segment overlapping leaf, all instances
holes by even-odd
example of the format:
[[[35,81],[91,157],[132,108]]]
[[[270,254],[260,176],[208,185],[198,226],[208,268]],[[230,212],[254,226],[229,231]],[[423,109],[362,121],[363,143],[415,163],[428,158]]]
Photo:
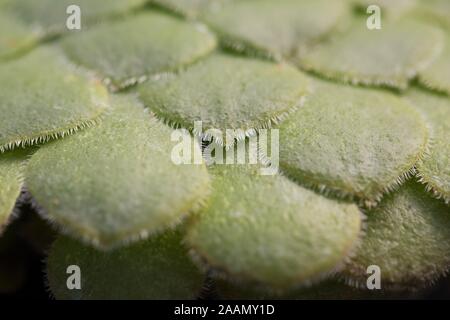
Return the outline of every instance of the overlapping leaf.
[[[114,108],[97,127],[45,146],[35,153],[29,163],[26,177],[27,187],[45,213],[45,217],[53,221],[66,232],[91,243],[100,248],[108,248],[161,231],[177,223],[189,212],[196,209],[207,194],[209,179],[204,165],[175,165],[172,161],[171,156],[173,145],[171,138],[172,131],[146,112],[142,108],[134,99],[127,97],[115,97]],[[200,147],[195,143],[194,150]]]
[[[332,191],[340,195],[364,199],[366,205],[372,205],[381,197],[382,193],[391,189],[401,182],[425,151],[428,140],[428,131],[422,118],[410,104],[387,92],[346,86],[315,80],[315,91],[302,108],[297,111],[284,123],[280,126],[280,167],[298,182],[325,192]]]
[[[448,270],[450,259],[448,253],[450,249],[450,209],[441,201],[433,198],[425,191],[424,186],[414,181],[408,181],[402,188],[386,197],[377,208],[367,212],[367,230],[359,251],[343,273],[349,283],[361,287],[365,287],[367,278],[366,270],[368,266],[373,265],[379,266],[381,271],[381,285],[386,289],[418,289],[423,286],[432,284],[437,278]]]
[[[201,13],[206,11],[210,11],[220,10],[225,3],[231,2],[236,0],[150,0],[150,3],[156,4],[173,12],[192,18],[197,16]]]
[[[330,32],[349,9],[347,1],[308,0],[304,1],[288,0],[275,1],[264,0],[262,1],[236,1],[224,6],[218,10],[205,13],[202,18],[219,36],[225,45],[239,51],[246,51],[251,53],[267,55],[278,58],[282,56],[297,55],[307,46]]]
[[[66,237],[59,237],[54,244],[50,251],[47,266],[48,281],[53,295],[59,299],[195,299],[199,293],[203,283],[203,276],[192,263],[187,255],[187,251],[181,244],[181,237],[179,232],[168,232],[158,236],[112,252],[103,253]],[[69,290],[67,286],[68,276],[66,269],[73,264],[79,267],[81,272],[81,290]]]
[[[279,289],[285,289],[295,286],[307,284],[320,277],[335,270],[351,252],[354,246],[358,242],[361,225],[361,217],[356,205],[335,202],[300,187],[282,176],[262,176],[254,166],[214,166],[211,170],[213,176],[213,193],[208,207],[198,215],[192,218],[188,227],[186,239],[187,243],[206,264],[222,274],[237,280],[252,282]]]
[[[62,43],[64,50],[74,61],[98,72],[113,84],[113,88],[121,88],[144,80],[149,75],[175,70],[181,67],[193,62],[209,53],[216,46],[215,38],[203,28],[160,13],[146,11],[139,14],[120,21],[105,23],[97,27],[70,37],[65,38]]]
[[[6,3],[5,11],[14,16],[26,24],[46,35],[51,35],[63,32],[68,30],[66,24],[68,18],[73,12],[67,12],[67,8],[72,5],[76,5],[80,8],[82,27],[87,23],[91,23],[104,18],[113,16],[127,12],[144,4],[146,0],[110,0],[106,1],[102,0],[31,0],[14,0]]]
[[[44,47],[33,52],[22,59],[15,60],[0,65],[0,152],[13,148],[18,145],[27,145],[66,135],[95,122],[108,105],[105,88],[97,81],[90,79],[83,73],[73,68],[53,49]]]
[[[193,66],[185,72],[175,76],[162,77],[158,79],[150,81],[139,88],[141,98],[148,107],[155,111],[157,115],[171,123],[179,124],[194,131],[194,121],[202,121],[202,132],[194,132],[204,137],[213,137],[217,142],[231,145],[235,140],[222,141],[227,129],[241,131],[229,137],[241,138],[253,134],[259,129],[267,127],[281,119],[288,113],[300,105],[307,92],[308,81],[300,72],[285,64],[277,64],[228,55],[216,54]]]
[[[402,89],[406,88],[410,79],[416,76],[418,72],[424,69],[435,59],[442,49],[443,43],[443,36],[440,30],[424,23],[407,20],[401,20],[394,22],[384,22],[381,30],[368,30],[365,19],[356,19],[351,29],[329,41],[318,46],[301,59],[300,65],[305,68],[328,78],[354,84],[379,85]]]
[[[13,57],[13,56],[26,50],[30,48],[38,41],[39,37],[38,32],[34,32],[18,21],[4,13],[0,11],[0,60]]]
[[[23,171],[25,159],[25,153],[21,151],[20,152],[14,151],[16,152],[10,152],[0,155],[0,234],[9,220],[14,208],[16,201],[20,194],[23,182]]]
[[[446,34],[446,39],[445,46],[441,54],[430,66],[420,73],[419,78],[420,82],[427,87],[450,95],[450,32]]]
[[[440,198],[444,198],[445,202],[450,202],[450,134],[450,98],[445,96],[440,96],[415,89],[408,92],[408,97],[411,102],[421,110],[429,122],[432,133],[432,144],[430,150],[430,154],[418,163],[418,169],[422,182],[426,183],[429,188]]]

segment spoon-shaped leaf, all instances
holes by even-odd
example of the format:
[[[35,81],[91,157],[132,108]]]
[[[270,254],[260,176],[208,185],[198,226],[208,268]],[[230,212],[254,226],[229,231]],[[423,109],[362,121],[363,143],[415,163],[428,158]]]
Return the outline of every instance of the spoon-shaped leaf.
[[[251,53],[267,55],[278,58],[283,56],[296,54],[314,41],[318,40],[332,30],[347,11],[349,5],[344,1],[310,0],[303,1],[291,0],[272,1],[268,0],[259,1],[236,1],[224,6],[218,10],[205,13],[201,18],[218,34],[224,45],[239,51],[246,51]]]
[[[280,165],[284,172],[301,183],[322,191],[332,191],[341,196],[354,197],[365,200],[366,205],[371,205],[381,198],[382,194],[398,185],[409,172],[425,151],[428,140],[428,133],[425,122],[416,110],[405,101],[387,92],[346,86],[315,80],[315,91],[302,108],[298,110],[285,122],[280,127]]]
[[[379,265],[381,272],[381,287],[387,289],[417,288],[430,284],[447,271],[450,264],[450,258],[448,254],[450,247],[450,210],[442,201],[432,198],[418,182],[409,181],[397,191],[389,195],[374,209],[367,213],[367,227],[366,234],[357,253],[343,273],[348,282],[358,287],[365,287],[368,276],[366,272],[367,267],[371,265]]]
[[[180,233],[171,231],[163,234],[111,252],[101,252],[86,246],[72,239],[59,236],[50,251],[47,263],[47,271],[49,286],[54,296],[58,299],[190,299],[196,298],[203,284],[203,276],[189,259],[186,249],[182,246]],[[70,265],[75,265],[79,267],[81,272],[81,290],[68,290],[66,282],[69,275],[65,272]]]
[[[135,240],[165,229],[179,222],[190,210],[194,210],[204,198],[208,190],[209,180],[205,165],[175,165],[170,158],[173,146],[171,139],[172,130],[155,119],[130,97],[115,97],[113,109],[98,126],[52,144],[46,145],[36,152],[30,160],[26,176],[27,187],[44,212],[44,216],[53,221],[66,232],[91,243],[100,248],[109,248],[131,240]],[[195,143],[194,148],[200,148]]]
[[[125,87],[144,80],[148,75],[171,71],[191,63],[209,53],[216,45],[215,38],[203,28],[167,15],[149,11],[119,21],[105,23],[89,30],[64,39],[62,43],[64,50],[74,61],[98,72],[111,82],[114,89]]]
[[[342,262],[352,251],[359,238],[361,225],[361,214],[355,205],[336,202],[323,197],[301,187],[281,176],[261,176],[256,168],[242,165],[238,166],[223,165],[210,168],[213,175],[213,191],[208,208],[192,218],[188,226],[186,238],[187,243],[204,262],[222,275],[238,280],[260,284],[266,287],[281,290],[309,283],[337,269]]]
[[[439,29],[419,22],[407,20],[401,20],[393,22],[384,22],[380,30],[368,30],[365,19],[357,19],[350,30],[319,46],[312,50],[300,60],[300,64],[305,68],[328,78],[354,84],[379,85],[402,89],[406,88],[410,79],[416,76],[418,72],[424,69],[435,59],[442,49],[443,37]]]
[[[178,14],[192,18],[198,16],[202,12],[210,10],[220,10],[225,3],[235,1],[237,0],[150,0],[150,2],[167,9]]]
[[[224,136],[227,129],[234,130],[241,130],[241,136],[235,135],[239,139],[255,133],[259,129],[265,128],[283,118],[288,113],[300,105],[307,92],[308,81],[302,73],[285,64],[277,64],[228,55],[216,54],[194,65],[185,72],[175,76],[162,77],[151,81],[139,87],[140,96],[144,103],[159,116],[168,122],[177,124],[195,131],[194,121],[202,121],[203,132],[194,132],[205,137],[209,134],[205,132],[210,129],[218,129]],[[217,142],[223,144],[224,142],[217,131],[209,133]],[[226,145],[231,145],[235,142],[226,140]]]
[[[19,145],[28,145],[66,135],[96,122],[97,118],[103,113],[108,103],[106,89],[97,81],[87,78],[86,75],[70,66],[55,50],[45,47],[37,50],[21,59],[11,61],[0,65],[0,152],[13,148]]]
[[[432,133],[432,142],[429,154],[418,164],[418,172],[422,182],[426,183],[429,189],[431,189],[437,197],[442,198],[448,203],[450,200],[450,146],[449,142],[450,138],[450,98],[436,95],[415,89],[408,92],[408,99],[421,110],[429,122]]]

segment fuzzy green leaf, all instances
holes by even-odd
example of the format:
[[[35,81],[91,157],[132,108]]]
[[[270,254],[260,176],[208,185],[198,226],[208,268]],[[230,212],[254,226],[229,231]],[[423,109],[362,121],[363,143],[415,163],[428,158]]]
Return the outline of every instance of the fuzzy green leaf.
[[[104,18],[118,15],[127,12],[144,4],[146,0],[110,0],[106,1],[102,0],[31,0],[13,0],[7,2],[5,10],[29,26],[47,35],[51,35],[67,31],[66,22],[69,15],[66,11],[70,5],[77,5],[81,8],[82,28],[85,27],[85,23],[93,23]]]
[[[155,237],[111,252],[104,253],[65,237],[59,237],[54,244],[50,251],[47,266],[48,281],[52,292],[57,299],[192,299],[196,298],[203,284],[203,276],[192,263],[187,255],[187,251],[181,244],[181,237],[179,233],[171,231]],[[80,267],[81,275],[81,290],[68,290],[66,283],[68,276],[66,270],[69,265],[76,265]]]
[[[354,197],[365,200],[368,206],[381,199],[382,193],[396,186],[411,169],[424,153],[428,140],[428,133],[425,122],[410,104],[387,92],[339,85],[321,81],[315,81],[315,93],[308,99],[304,106],[295,112],[280,128],[280,165],[284,172],[299,182],[322,191],[331,191],[341,196]]]
[[[369,265],[379,265],[381,272],[381,286],[386,289],[401,289],[408,288],[417,289],[431,283],[447,271],[450,264],[450,258],[448,254],[450,250],[450,210],[442,201],[434,199],[425,191],[423,186],[414,181],[410,181],[397,191],[387,196],[377,208],[367,212],[367,229],[360,248],[357,253],[343,273],[349,283],[358,287],[365,287],[367,278],[366,270]]]
[[[357,19],[350,30],[315,48],[302,58],[300,62],[301,66],[325,77],[353,84],[376,85],[387,86],[404,90],[408,85],[408,81],[417,75],[417,73],[427,67],[438,56],[443,44],[442,32],[438,29],[428,25],[414,21],[404,20],[393,22],[384,22],[381,30],[368,30],[365,19]]]
[[[427,87],[450,95],[450,33],[447,33],[446,38],[445,46],[439,58],[434,61],[430,66],[420,73],[419,78],[420,82]]]
[[[213,191],[208,207],[199,214],[193,217],[188,225],[186,239],[187,243],[200,258],[216,271],[225,276],[281,290],[295,286],[307,284],[337,269],[344,259],[351,253],[354,246],[358,241],[361,224],[360,212],[355,205],[336,202],[323,197],[301,187],[281,176],[263,176],[254,168],[247,166],[223,166],[212,167],[213,181]]]
[[[156,12],[147,11],[138,15],[116,22],[105,23],[89,30],[64,39],[62,45],[66,52],[74,61],[97,71],[108,80],[112,82],[113,88],[122,88],[144,80],[149,75],[175,70],[191,63],[204,56],[214,49],[216,44],[215,38],[203,28]]]
[[[348,10],[348,4],[344,1],[310,0],[303,1],[291,0],[274,1],[270,0],[262,0],[260,1],[240,1],[232,2],[219,10],[205,13],[202,19],[214,30],[225,45],[239,51],[246,51],[251,53],[268,55],[277,58],[299,54],[304,48],[328,33],[335,27]]]
[[[0,234],[8,222],[13,211],[16,201],[20,194],[23,183],[23,171],[25,159],[25,153],[22,151],[13,151],[15,152],[10,152],[0,155]]]
[[[94,122],[107,107],[107,96],[106,89],[93,79],[88,79],[86,75],[70,66],[56,50],[44,47],[33,52],[22,59],[12,61],[0,65],[0,152],[13,148],[18,145],[27,145],[44,141],[71,133]]]
[[[419,174],[422,182],[426,183],[438,198],[443,198],[448,204],[450,201],[450,146],[449,142],[450,132],[450,98],[436,95],[415,89],[409,92],[407,96],[411,102],[421,110],[429,122],[431,127],[432,135],[432,142],[429,155],[419,162],[418,167]]]
[[[3,12],[0,12],[0,60],[10,58],[30,48],[38,41],[39,37],[39,33],[31,31],[31,30],[13,18],[9,16]]]
[[[241,130],[241,136],[236,134],[237,138],[253,134],[259,129],[267,127],[273,122],[277,121],[295,108],[300,105],[307,92],[308,80],[299,71],[285,64],[274,64],[267,62],[228,55],[216,54],[190,68],[184,73],[152,80],[139,88],[140,95],[145,104],[159,116],[170,123],[174,123],[193,130],[195,121],[202,121],[203,137],[207,136],[206,130],[219,129],[224,136],[226,129]],[[219,143],[224,143],[220,134],[211,131],[210,135]],[[231,145],[234,141],[227,140],[226,144]]]
[[[195,210],[208,192],[209,178],[204,165],[175,165],[171,159],[171,152],[174,145],[171,141],[171,129],[162,124],[142,108],[134,99],[127,97],[115,97],[113,109],[98,126],[71,137],[46,145],[34,154],[29,163],[26,178],[28,189],[43,209],[47,218],[53,221],[65,231],[91,243],[100,248],[109,248],[165,229],[177,223],[191,210]],[[198,144],[193,147],[200,152]]]

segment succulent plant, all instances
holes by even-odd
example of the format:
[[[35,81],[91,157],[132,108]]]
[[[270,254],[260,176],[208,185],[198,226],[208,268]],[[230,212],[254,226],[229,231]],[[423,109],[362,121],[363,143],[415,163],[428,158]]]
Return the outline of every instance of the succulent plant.
[[[20,204],[29,203],[59,234],[49,249],[44,272],[52,295],[60,299],[192,299],[213,288],[224,298],[366,298],[407,297],[433,284],[450,269],[450,1],[444,0],[365,1],[287,0],[106,0],[0,0],[0,244],[7,241],[8,224],[20,213]],[[234,154],[236,145],[250,140],[273,128],[279,131],[279,146],[269,152],[279,152],[279,170],[273,175],[261,175],[260,169],[270,165],[270,159],[258,158],[255,164],[211,163],[205,154]],[[186,157],[199,157],[197,162],[178,164],[173,161],[175,128],[182,138],[192,142]],[[366,26],[366,7],[372,3],[382,7],[382,29],[370,31]],[[66,7],[76,3],[82,11],[82,30],[66,29]],[[67,287],[67,267],[75,265],[82,271],[81,290]],[[369,265],[380,268],[382,290],[366,289]],[[0,264],[0,283],[13,271]],[[236,134],[226,139],[217,132],[233,129]],[[203,132],[195,128],[197,121],[203,122]],[[259,139],[255,150],[263,148]]]

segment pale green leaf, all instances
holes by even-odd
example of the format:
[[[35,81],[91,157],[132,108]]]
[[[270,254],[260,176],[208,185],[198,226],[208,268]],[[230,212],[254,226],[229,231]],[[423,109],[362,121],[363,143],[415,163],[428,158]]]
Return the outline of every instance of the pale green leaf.
[[[450,12],[450,1],[446,0],[420,0],[417,12],[419,16],[423,16],[433,23],[438,23],[446,28],[450,29],[450,18],[449,20]]]
[[[414,181],[409,181],[397,191],[389,195],[381,202],[377,208],[367,212],[367,225],[366,234],[356,255],[342,273],[349,283],[361,288],[365,287],[368,275],[366,271],[368,266],[375,265],[380,267],[381,284],[382,288],[391,290],[408,288],[415,289],[431,284],[447,271],[450,264],[450,258],[448,254],[450,250],[450,209],[441,201],[433,198],[425,191],[424,186]]]
[[[288,113],[300,105],[307,92],[308,81],[305,76],[294,68],[284,64],[277,64],[228,55],[216,54],[193,66],[183,73],[176,75],[155,79],[139,87],[140,96],[144,103],[159,116],[168,122],[177,124],[194,131],[203,137],[211,136],[218,142],[222,144],[227,129],[241,131],[235,136],[239,138],[253,134],[259,129],[268,127],[273,122],[277,122]],[[202,121],[203,132],[197,132],[194,127],[194,121]],[[226,140],[226,144],[231,145],[235,142]],[[215,130],[207,133],[210,128]]]
[[[193,216],[187,228],[186,242],[197,256],[210,267],[221,275],[237,280],[259,284],[265,287],[281,290],[310,283],[339,268],[344,259],[350,254],[358,241],[361,225],[361,214],[354,204],[341,203],[325,198],[301,187],[281,176],[261,176],[256,167],[223,165],[212,167],[213,181],[213,192],[207,208],[197,215]]]
[[[408,81],[417,75],[417,73],[427,67],[437,56],[442,48],[443,42],[442,32],[436,28],[419,22],[404,20],[389,22],[385,21],[380,30],[368,30],[365,19],[357,19],[348,31],[318,46],[301,59],[300,65],[304,68],[326,77],[348,83],[357,84],[387,86],[404,90],[408,85]]]
[[[214,49],[216,44],[215,38],[203,27],[177,19],[173,17],[150,11],[146,11],[119,21],[102,24],[87,31],[66,38],[61,42],[66,53],[76,62],[96,71],[110,81],[115,89],[125,87],[145,80],[147,76],[175,70],[191,63],[204,56]]]
[[[81,12],[81,26],[82,30],[88,24],[94,23],[99,20],[117,15],[126,13],[137,7],[144,5],[146,0],[49,0],[14,0],[8,2],[4,10],[16,17],[24,23],[36,30],[47,35],[51,35],[63,32],[68,31],[66,24],[68,17],[67,8],[71,5],[79,5]]]
[[[56,50],[44,47],[37,50],[21,59],[12,61],[0,65],[0,152],[21,145],[28,145],[66,135],[95,122],[108,105],[106,89],[94,79],[90,79],[82,72],[73,68]]]
[[[416,89],[408,92],[407,96],[411,102],[421,110],[429,122],[432,133],[432,141],[428,156],[424,157],[423,161],[419,162],[418,167],[418,171],[422,182],[426,183],[429,189],[431,189],[437,197],[442,198],[447,202],[450,202],[450,109],[450,98],[445,96],[439,96]]]
[[[47,263],[47,271],[49,286],[54,296],[58,299],[159,299],[192,299],[196,298],[203,284],[203,277],[190,260],[186,249],[182,246],[180,233],[171,231],[127,247],[110,252],[101,252],[66,237],[59,237],[51,248]],[[81,290],[67,290],[67,279],[70,275],[65,272],[70,265],[76,265],[80,267],[81,275]]]
[[[405,101],[387,92],[340,85],[322,81],[315,81],[315,92],[298,111],[291,115],[290,119],[280,126],[280,165],[283,171],[300,183],[325,192],[331,191],[337,195],[364,200],[366,205],[371,205],[381,198],[382,194],[400,183],[424,153],[428,142],[428,132],[424,121],[415,108]]]
[[[323,37],[336,27],[341,18],[350,10],[347,1],[311,0],[302,1],[290,0],[273,1],[269,0],[259,1],[240,1],[232,2],[221,9],[205,13],[201,18],[218,34],[224,45],[239,51],[268,55],[277,58],[300,54],[304,48]]]
[[[32,31],[18,21],[4,13],[5,12],[0,12],[0,60],[14,57],[16,55],[25,51],[33,46],[38,41],[39,37],[38,33]]]
[[[134,99],[127,97],[114,97],[113,102],[113,109],[98,126],[62,140],[46,145],[36,152],[30,160],[26,176],[27,187],[44,212],[44,216],[53,221],[66,232],[89,242],[98,247],[105,249],[161,231],[176,224],[188,213],[200,205],[208,191],[209,179],[205,165],[176,165],[172,162],[171,153],[174,145],[171,141],[172,130],[161,123],[141,107]],[[199,146],[195,143],[194,148],[199,151]]]
[[[237,0],[150,0],[150,3],[154,3],[161,7],[190,18],[193,18],[197,16],[202,12],[207,11],[213,11],[220,10],[225,3],[229,2]]]
[[[450,33],[448,33],[445,40],[446,40],[444,49],[440,56],[427,68],[419,74],[419,81],[427,87],[450,95]]]
[[[19,197],[23,183],[23,172],[25,160],[25,153],[21,151],[19,152],[15,151],[13,152],[9,152],[0,155],[0,234],[10,219],[17,199]]]

